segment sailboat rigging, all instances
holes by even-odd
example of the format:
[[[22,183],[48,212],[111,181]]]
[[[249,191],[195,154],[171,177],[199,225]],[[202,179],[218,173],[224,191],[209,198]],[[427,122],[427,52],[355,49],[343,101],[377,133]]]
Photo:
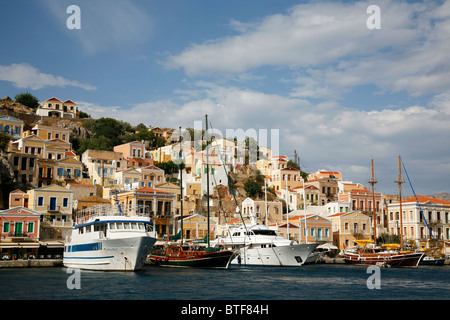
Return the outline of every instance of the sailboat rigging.
[[[183,200],[182,177],[182,153],[181,126],[180,128],[180,180],[181,210],[181,220],[180,227],[181,243],[176,242],[172,243],[167,242],[162,246],[153,250],[148,257],[151,263],[159,266],[178,267],[222,268],[227,269],[232,259],[235,255],[234,250],[223,250],[210,247],[210,221],[209,186],[209,170],[208,143],[206,149],[207,159],[206,164],[207,168],[206,172],[207,180],[207,232],[206,239],[207,247],[198,245],[199,240],[192,244],[183,244]],[[208,120],[206,114],[206,133]]]
[[[376,244],[376,223],[375,202],[373,202],[373,220],[374,240],[358,240],[354,241],[358,244],[357,248],[346,249],[344,252],[344,259],[347,264],[368,265],[379,265],[393,267],[417,267],[424,253],[404,250],[403,237],[403,226],[400,227],[400,235],[401,241],[399,249],[397,244],[386,244],[379,247]],[[401,192],[401,185],[403,182],[401,176],[401,158],[399,155],[399,178],[395,182],[399,184],[400,202],[400,221],[402,221]],[[376,182],[374,178],[373,163],[372,159],[372,179],[369,181],[372,185],[372,191],[374,194],[374,185]]]
[[[415,198],[417,204],[419,208],[420,214],[425,223],[425,224],[428,229],[435,246],[434,248],[429,248],[424,250],[424,254],[419,263],[419,264],[430,265],[443,265],[446,259],[439,257],[439,249],[438,244],[429,225],[421,207],[420,203],[413,187],[405,166],[403,162],[403,167],[410,186]]]

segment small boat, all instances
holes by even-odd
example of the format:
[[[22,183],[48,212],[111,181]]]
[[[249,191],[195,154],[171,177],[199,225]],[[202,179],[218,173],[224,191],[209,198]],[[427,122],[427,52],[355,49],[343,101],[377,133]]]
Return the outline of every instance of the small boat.
[[[166,244],[156,246],[152,249],[148,258],[151,264],[159,266],[174,267],[186,267],[209,268],[214,268],[227,269],[229,266],[231,261],[235,254],[233,251],[227,250],[219,250],[212,248],[208,248],[194,244],[181,245],[180,243],[164,243]]]
[[[440,258],[438,250],[434,249],[426,249],[422,258],[419,263],[419,265],[428,265],[439,266],[444,265],[445,261],[445,258]],[[421,252],[423,251],[418,251]]]
[[[68,236],[65,242],[63,258],[63,266],[70,268],[77,268],[87,270],[116,271],[134,271],[141,270],[148,254],[157,239],[153,236],[152,227],[149,214],[136,211],[136,213],[131,213],[123,214],[119,206],[119,211],[115,211],[111,206],[97,206],[83,210],[81,215],[77,219],[70,236]]]
[[[386,244],[380,247],[374,246],[371,240],[356,240],[358,247],[344,250],[344,259],[347,264],[364,265],[382,265],[390,267],[417,267],[423,255],[421,252],[407,251],[401,251],[398,244]]]

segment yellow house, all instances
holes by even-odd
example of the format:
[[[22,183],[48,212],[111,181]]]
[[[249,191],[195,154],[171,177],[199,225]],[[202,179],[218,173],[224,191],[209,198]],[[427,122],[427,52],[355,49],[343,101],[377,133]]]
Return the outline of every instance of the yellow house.
[[[60,160],[65,158],[66,156],[66,152],[71,151],[71,144],[60,139],[51,139],[53,140],[49,140],[45,141],[45,143],[44,158],[49,159]]]
[[[165,175],[164,170],[153,165],[143,167],[136,169],[140,174],[140,187],[155,187],[155,185],[159,184],[164,183],[165,179]]]
[[[153,161],[158,163],[171,161],[172,159],[172,154],[170,153],[165,153],[163,148],[158,148],[153,150],[152,150],[148,153],[150,153],[150,157]]]
[[[79,183],[82,181],[82,172],[83,166],[81,162],[73,158],[66,158],[59,160],[55,162],[56,171],[55,180],[62,182],[64,186],[65,185],[70,182],[74,182]]]
[[[69,143],[70,133],[70,129],[60,127],[50,126],[39,124],[37,124],[30,130],[24,132],[24,137],[28,136],[29,135],[33,135],[33,134],[40,137],[45,140],[59,139]]]
[[[38,175],[36,180],[38,187],[40,187],[44,185],[49,185],[53,183],[54,182],[55,168],[55,160],[42,159],[38,159]]]
[[[44,158],[45,151],[45,140],[40,137],[33,134],[34,135],[28,135],[20,139],[15,141],[12,143],[12,147],[13,151],[19,152],[27,154],[35,155],[39,158]]]
[[[33,154],[37,155],[40,159],[54,159],[59,160],[65,158],[66,152],[71,151],[71,144],[69,141],[70,131],[69,129],[40,125],[36,125],[33,129],[24,132],[23,137],[19,140],[14,142],[13,150],[19,150],[24,153]]]
[[[139,188],[139,184],[141,176],[141,173],[136,169],[132,168],[128,168],[128,169],[117,171],[115,174],[115,184],[121,186],[125,187],[126,191],[134,188]]]
[[[0,132],[1,132],[11,137],[11,141],[14,141],[19,139],[22,137],[23,129],[24,122],[23,121],[8,115],[4,115],[6,116],[0,116]]]
[[[272,170],[271,172],[271,176],[268,182],[268,186],[274,188],[275,191],[280,190],[288,188],[289,189],[294,189],[298,187],[303,185],[302,178],[301,180],[300,170],[288,167],[284,167],[284,168]]]
[[[27,192],[29,198],[29,208],[41,214],[41,220],[50,222],[55,226],[66,227],[70,227],[72,223],[73,191],[57,185],[51,185],[29,190]]]
[[[164,237],[168,234],[173,234],[174,228],[174,211],[176,195],[175,194],[166,192],[152,188],[146,187],[119,193],[111,197],[111,201],[118,200],[121,205],[123,212],[134,211],[150,212],[153,224],[154,222],[155,230],[159,237]]]
[[[126,169],[126,161],[121,153],[112,151],[94,150],[88,149],[82,154],[81,159],[82,162],[86,167],[93,184],[96,185],[108,186],[112,186],[116,184],[116,171],[118,171]]]
[[[372,239],[372,221],[371,217],[355,210],[354,212],[347,212],[339,213],[328,216],[328,218],[332,221],[333,243],[337,246],[342,250],[343,249],[354,246],[355,240]]]
[[[298,215],[293,217],[289,217],[289,238],[293,239],[300,243],[325,243],[333,241],[332,227],[332,223],[329,219],[322,217],[318,215],[310,215],[303,216],[305,215]],[[287,238],[288,229],[287,226],[287,219],[285,219],[279,227],[280,234]]]
[[[204,239],[207,235],[208,228],[208,224],[207,217],[195,214],[190,216],[183,219],[183,239],[188,240]],[[215,233],[210,231],[210,239],[215,239]],[[178,220],[178,232],[180,229],[182,223]],[[210,221],[210,228],[213,224]]]
[[[156,185],[157,189],[165,192],[172,193],[176,195],[175,208],[175,214],[179,216],[180,214],[181,216],[181,193],[180,186],[176,184],[170,182],[167,182]],[[189,201],[189,197],[185,196],[184,198],[183,205],[183,216],[186,216],[185,217],[194,211],[196,207],[196,203],[192,201]],[[184,189],[182,193],[185,193]],[[198,204],[201,205],[201,203]]]
[[[257,161],[257,170],[259,170],[264,177],[270,178],[272,169],[272,161],[268,159],[261,159]]]
[[[201,208],[203,204],[202,203],[202,186],[200,181],[196,181],[198,182],[189,182],[185,184],[184,197],[183,210],[183,214],[185,214],[187,209],[188,210],[189,210],[187,214],[191,214],[194,213],[196,208]]]

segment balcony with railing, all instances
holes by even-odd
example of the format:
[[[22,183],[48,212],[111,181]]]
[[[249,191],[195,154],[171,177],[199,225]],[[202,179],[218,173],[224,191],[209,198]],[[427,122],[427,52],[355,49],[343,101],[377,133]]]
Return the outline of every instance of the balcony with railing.
[[[60,212],[60,210],[61,206],[53,205],[48,205],[47,207],[47,211],[50,213],[56,213]]]

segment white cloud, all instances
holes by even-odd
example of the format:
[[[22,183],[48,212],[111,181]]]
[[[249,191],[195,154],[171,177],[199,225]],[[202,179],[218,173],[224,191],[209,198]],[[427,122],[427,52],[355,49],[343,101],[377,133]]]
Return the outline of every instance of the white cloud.
[[[411,3],[386,0],[377,2],[381,10],[381,30],[370,30],[366,28],[367,7],[373,3],[369,1],[346,4],[341,2],[318,2],[306,3],[295,6],[283,14],[275,14],[267,17],[256,23],[249,23],[232,20],[231,27],[240,34],[193,44],[180,53],[169,56],[165,64],[169,68],[182,69],[188,76],[198,76],[216,74],[227,76],[245,73],[263,66],[269,66],[298,72],[298,78],[292,83],[297,85],[292,91],[292,97],[316,98],[335,97],[358,85],[373,84],[388,92],[405,91],[411,95],[416,96],[439,92],[450,85],[450,67],[447,54],[450,50],[450,15],[446,13],[450,4],[437,2]]]
[[[22,88],[29,88],[33,90],[37,90],[49,86],[65,87],[67,86],[78,87],[88,91],[97,89],[96,87],[88,84],[84,84],[77,81],[69,80],[61,76],[57,76],[41,72],[34,67],[26,63],[20,63],[18,64],[12,64],[8,66],[0,66],[0,80],[11,82],[15,87]]]
[[[89,102],[83,101],[77,101],[77,107],[82,111],[90,115],[91,115],[92,118],[97,119],[104,117],[108,117],[112,118],[121,119],[121,115],[124,111],[123,112],[123,107],[119,106],[103,106],[96,103]]]

